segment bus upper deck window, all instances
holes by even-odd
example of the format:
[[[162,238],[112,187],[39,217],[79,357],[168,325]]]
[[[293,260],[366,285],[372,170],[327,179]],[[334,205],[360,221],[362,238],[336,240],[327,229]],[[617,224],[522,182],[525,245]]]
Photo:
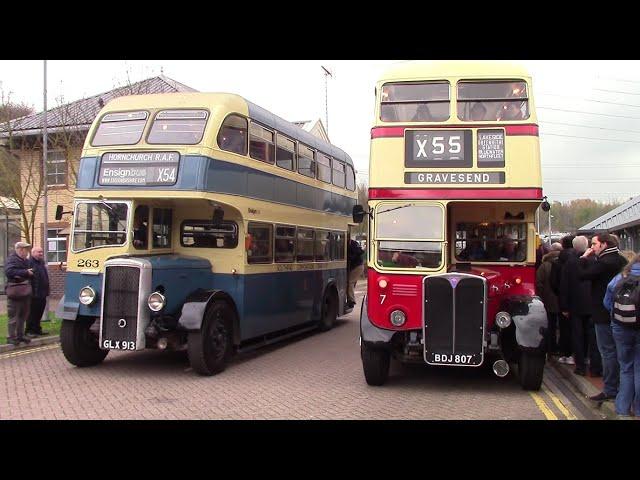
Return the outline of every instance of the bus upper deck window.
[[[238,115],[229,115],[224,121],[220,129],[217,140],[218,140],[218,144],[222,150],[228,151],[242,155],[246,155],[247,153],[248,124],[247,119]]]
[[[448,120],[450,116],[450,90],[448,82],[423,82],[421,83],[396,83],[383,85],[381,93],[380,120],[387,122],[439,122]]]
[[[457,115],[460,120],[467,121],[510,121],[527,120],[530,115],[526,81],[485,81],[481,82],[461,81],[457,85],[458,92]]]
[[[268,163],[273,164],[275,160],[275,143],[274,132],[263,127],[254,122],[252,122],[250,126],[250,139],[249,151],[251,158]]]
[[[133,112],[125,112],[111,113],[107,114],[102,118],[91,142],[92,146],[131,145],[137,144],[140,140],[148,117],[148,112],[144,111],[135,111]]]
[[[206,123],[208,116],[208,112],[204,110],[165,110],[158,113],[153,122],[151,129],[147,138],[147,143],[152,144],[172,144],[191,145],[198,144],[202,139]]]

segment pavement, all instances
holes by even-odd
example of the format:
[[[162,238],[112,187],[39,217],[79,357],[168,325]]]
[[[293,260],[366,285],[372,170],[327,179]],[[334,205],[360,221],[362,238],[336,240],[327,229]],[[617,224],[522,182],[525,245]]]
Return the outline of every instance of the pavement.
[[[551,356],[547,356],[547,365],[554,369],[557,373],[581,395],[583,403],[595,410],[600,414],[602,418],[610,420],[618,420],[617,416],[615,412],[614,402],[612,400],[601,402],[595,402],[588,399],[587,397],[595,395],[603,391],[603,382],[601,377],[593,377],[588,374],[585,376],[580,376],[573,373],[575,365],[562,364],[557,361],[559,357]]]
[[[59,335],[51,335],[51,336],[32,338],[30,344],[26,345],[23,344],[16,346],[10,344],[0,345],[0,353],[12,351],[18,351],[47,345],[59,342]],[[7,314],[7,304],[5,295],[0,295],[0,314]],[[50,298],[48,307],[50,312],[54,312],[60,299]],[[42,321],[43,330],[47,330],[48,321]]]
[[[601,377],[579,376],[573,373],[575,366],[573,365],[562,364],[557,361],[557,357],[549,356],[547,362],[548,366],[554,369],[562,379],[572,387],[585,405],[593,409],[604,419],[616,420],[617,416],[615,410],[613,401],[595,402],[588,399],[587,397],[597,394],[602,391],[603,385]],[[21,351],[36,348],[40,348],[46,345],[54,344],[59,342],[59,335],[46,336],[32,339],[30,344],[17,346],[9,345],[0,345],[0,353],[15,351],[17,355]],[[6,297],[0,295],[0,313],[6,313]],[[50,299],[49,306],[50,311],[54,311],[58,301],[57,299]],[[366,292],[366,281],[358,281],[358,290],[364,289]]]

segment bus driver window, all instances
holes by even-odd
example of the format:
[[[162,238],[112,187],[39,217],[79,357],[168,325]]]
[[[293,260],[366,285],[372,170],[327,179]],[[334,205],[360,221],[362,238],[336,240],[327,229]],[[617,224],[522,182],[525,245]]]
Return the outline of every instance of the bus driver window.
[[[141,249],[146,250],[148,247],[148,236],[149,214],[149,206],[138,206],[135,211],[134,218],[133,244],[136,249]]]

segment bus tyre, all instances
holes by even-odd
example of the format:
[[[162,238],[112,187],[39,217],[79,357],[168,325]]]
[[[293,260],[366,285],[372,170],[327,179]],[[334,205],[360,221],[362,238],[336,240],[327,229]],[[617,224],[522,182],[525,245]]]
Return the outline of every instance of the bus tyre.
[[[376,386],[380,386],[384,384],[388,378],[390,365],[390,354],[387,350],[381,349],[372,349],[362,344],[361,349],[361,356],[365,378],[368,385]]]
[[[76,321],[67,320],[63,320],[60,335],[61,349],[66,359],[72,364],[78,367],[87,367],[96,365],[102,362],[110,350],[100,350],[97,336],[90,332],[90,328],[94,320],[91,318],[85,318],[79,317]]]
[[[529,352],[522,352],[520,358],[518,366],[519,379],[522,387],[525,390],[539,390],[542,382],[545,360],[544,355],[536,354]]]
[[[320,323],[319,326],[320,331],[327,331],[332,328],[336,320],[338,312],[338,297],[334,288],[327,289],[323,298]]]
[[[194,371],[201,375],[210,376],[218,373],[224,370],[231,355],[233,346],[232,341],[233,309],[225,302],[217,301],[208,307],[200,331],[188,333],[188,343],[187,347],[189,362]]]

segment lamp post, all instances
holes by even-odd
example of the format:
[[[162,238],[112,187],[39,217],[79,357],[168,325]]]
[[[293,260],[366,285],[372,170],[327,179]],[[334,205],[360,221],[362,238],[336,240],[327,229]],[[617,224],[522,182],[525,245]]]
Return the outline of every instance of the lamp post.
[[[44,105],[43,126],[43,164],[42,168],[43,182],[43,212],[44,216],[43,221],[43,251],[45,266],[48,262],[48,240],[47,236],[48,230],[47,219],[48,209],[47,211],[48,197],[47,186],[48,182],[47,173],[47,153],[48,141],[47,118],[47,61],[44,59],[44,76],[43,101]]]
[[[43,243],[42,247],[43,251],[43,260],[45,267],[48,263],[48,211],[47,207],[48,201],[47,183],[48,185],[47,166],[47,153],[48,141],[47,118],[47,61],[44,59],[44,74],[43,101],[44,105],[43,126],[43,166],[42,170],[43,180],[43,199],[44,203],[43,207]],[[46,296],[46,302],[43,314],[41,320],[48,320],[49,304],[49,300]]]
[[[332,77],[333,79],[333,75],[331,71],[327,68],[323,66],[321,66],[322,70],[324,71],[325,79],[325,115],[326,127],[327,135],[329,134],[328,111],[328,77]]]

